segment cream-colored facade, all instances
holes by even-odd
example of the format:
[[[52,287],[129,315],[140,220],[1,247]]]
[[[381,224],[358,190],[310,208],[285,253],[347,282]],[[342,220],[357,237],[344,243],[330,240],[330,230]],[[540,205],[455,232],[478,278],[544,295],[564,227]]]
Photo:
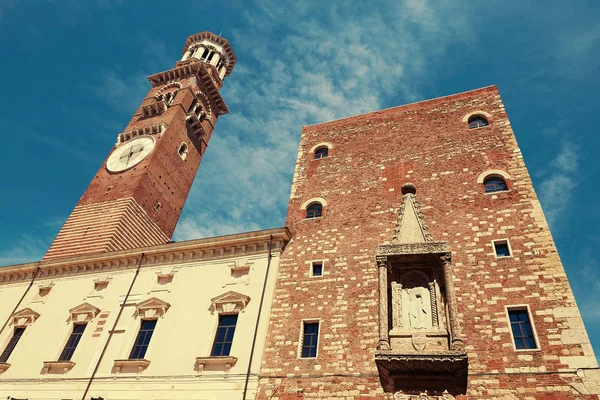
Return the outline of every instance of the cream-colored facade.
[[[287,228],[274,229],[83,257],[0,268],[0,324],[6,323],[0,334],[0,352],[5,350],[16,328],[26,328],[6,363],[0,363],[0,397],[36,400],[76,399],[102,397],[106,399],[242,399],[247,380],[246,399],[254,399],[262,356],[269,315],[281,252],[291,236]],[[211,357],[220,315],[238,316],[229,356]],[[131,357],[132,348],[144,320],[157,321],[145,354],[142,358]],[[70,362],[58,362],[75,324],[87,324]],[[258,315],[264,315],[257,324]]]

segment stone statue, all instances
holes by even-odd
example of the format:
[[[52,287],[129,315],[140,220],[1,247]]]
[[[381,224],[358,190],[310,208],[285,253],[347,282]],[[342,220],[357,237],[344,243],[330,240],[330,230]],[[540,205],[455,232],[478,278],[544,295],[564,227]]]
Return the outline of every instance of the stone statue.
[[[405,327],[409,329],[427,329],[432,327],[431,311],[431,307],[429,295],[429,291],[423,287],[414,287],[416,288],[403,289],[402,299],[403,305],[402,309],[405,313],[403,317]]]

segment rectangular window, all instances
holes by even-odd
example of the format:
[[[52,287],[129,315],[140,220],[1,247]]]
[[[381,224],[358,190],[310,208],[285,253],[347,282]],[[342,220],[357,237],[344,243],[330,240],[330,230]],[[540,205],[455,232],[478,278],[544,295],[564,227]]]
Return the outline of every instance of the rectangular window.
[[[536,349],[537,347],[533,333],[533,330],[529,319],[529,315],[527,309],[521,309],[509,309],[508,311],[512,333],[516,349]]]
[[[500,240],[496,241],[493,241],[493,243],[495,254],[497,258],[507,257],[511,257],[511,253],[509,244],[507,240]]]
[[[136,359],[143,359],[146,353],[148,347],[155,328],[156,326],[157,320],[142,320],[141,326],[139,331],[134,345],[130,354],[129,359],[135,360]]]
[[[6,363],[11,354],[25,331],[25,327],[16,327],[12,337],[8,343],[6,347],[0,356],[0,363]]]
[[[231,348],[238,317],[237,313],[227,315],[219,315],[219,323],[216,334],[211,354],[212,357],[229,356]]]
[[[75,324],[71,334],[59,358],[59,361],[70,361],[76,348],[87,325],[88,324]]]
[[[307,358],[316,357],[317,355],[318,342],[319,326],[319,322],[303,322],[303,334],[302,347],[301,358]]]
[[[312,276],[322,276],[323,272],[323,262],[312,262]]]

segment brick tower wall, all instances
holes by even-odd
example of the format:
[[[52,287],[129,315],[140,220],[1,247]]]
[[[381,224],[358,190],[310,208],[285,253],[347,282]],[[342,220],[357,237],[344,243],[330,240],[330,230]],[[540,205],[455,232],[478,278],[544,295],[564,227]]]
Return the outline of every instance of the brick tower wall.
[[[594,391],[593,377],[597,375],[597,364],[559,256],[496,86],[303,128],[286,222],[294,236],[282,256],[263,362],[259,399],[295,399],[299,397],[326,399],[390,399],[393,395],[383,392],[374,359],[378,336],[378,279],[375,255],[377,245],[391,241],[402,198],[400,187],[407,181],[417,185],[416,195],[434,240],[447,240],[451,248],[459,317],[469,358],[468,398],[519,398],[540,399],[597,398],[586,394]],[[539,343],[539,350],[515,351],[505,306],[529,304]],[[299,353],[302,320],[320,320],[318,355],[316,359],[301,359]],[[510,175],[507,192],[484,194],[484,186],[476,180],[485,170],[502,170]],[[321,219],[306,219],[302,205],[316,197],[327,201]],[[489,126],[470,130],[464,117],[476,110],[489,114]],[[513,258],[496,259],[491,242],[497,239],[509,239]],[[315,161],[311,149],[321,143],[330,143],[329,157]],[[309,277],[310,261],[324,261],[323,277]]]
[[[191,131],[186,121],[186,116],[197,92],[208,92],[196,75],[180,80],[181,85],[172,104],[162,113],[147,117],[142,116],[142,108],[157,103],[155,96],[165,85],[153,87],[123,132],[140,131],[152,132],[157,144],[146,159],[129,170],[119,173],[107,172],[105,160],[45,256],[44,260],[128,249],[163,244],[170,240],[191,187],[217,118],[213,112],[203,124],[206,134],[201,140]],[[185,161],[178,155],[178,148],[184,141],[188,146],[188,153]],[[163,133],[155,133],[160,125]]]

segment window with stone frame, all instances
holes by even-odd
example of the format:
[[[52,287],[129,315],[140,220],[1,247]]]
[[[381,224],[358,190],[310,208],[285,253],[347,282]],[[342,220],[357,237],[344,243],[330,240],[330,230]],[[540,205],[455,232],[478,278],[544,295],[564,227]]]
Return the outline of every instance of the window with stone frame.
[[[219,320],[217,329],[211,352],[211,357],[224,357],[230,355],[232,345],[238,318],[238,314],[219,314]]]
[[[318,218],[322,217],[322,204],[317,202],[315,202],[308,206],[306,210],[306,217],[307,219]]]
[[[529,350],[538,348],[535,337],[534,330],[530,317],[528,308],[525,306],[519,306],[517,307],[509,307],[507,311],[508,312],[509,322],[511,328],[511,332],[516,350]]]
[[[319,321],[303,321],[302,326],[302,336],[300,358],[316,358],[318,353],[318,347],[319,329],[320,325]]]
[[[144,359],[146,353],[149,346],[150,341],[152,337],[157,323],[157,319],[153,319],[149,320],[142,320],[141,325],[132,349],[129,356],[129,360],[139,360]]]

